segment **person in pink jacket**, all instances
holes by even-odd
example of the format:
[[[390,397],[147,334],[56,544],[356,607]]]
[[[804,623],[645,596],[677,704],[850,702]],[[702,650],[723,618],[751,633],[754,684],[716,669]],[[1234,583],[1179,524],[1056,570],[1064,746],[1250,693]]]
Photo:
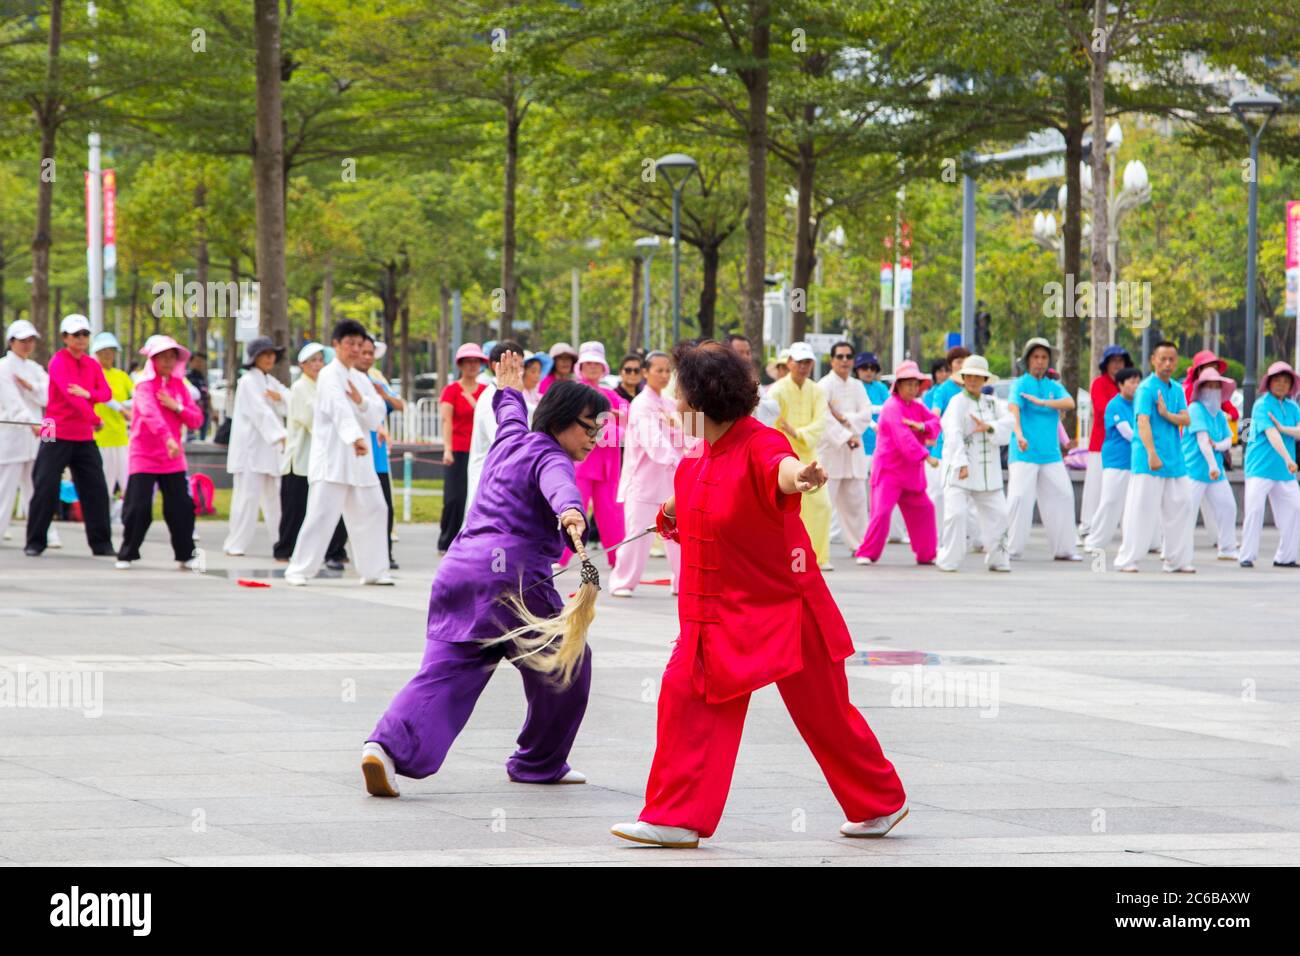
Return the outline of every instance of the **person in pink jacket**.
[[[611,408],[594,450],[576,468],[577,483],[585,509],[590,507],[594,512],[601,542],[607,552],[610,568],[616,565],[616,552],[609,547],[621,543],[624,536],[624,520],[623,509],[616,500],[621,476],[621,453],[622,435],[626,425],[629,403],[614,391],[600,384],[602,377],[609,374],[603,343],[592,341],[580,344],[578,365],[579,380],[600,392],[610,401]],[[574,553],[567,548],[559,562],[566,566]]]
[[[880,415],[871,478],[871,518],[864,540],[855,553],[859,565],[878,561],[888,538],[890,516],[896,504],[902,513],[918,564],[932,564],[936,555],[937,539],[934,507],[926,493],[925,463],[931,456],[930,448],[940,433],[940,419],[916,399],[928,381],[914,361],[905,361],[895,368],[891,397],[885,402]]]
[[[195,430],[202,425],[203,415],[191,396],[183,372],[191,353],[168,336],[153,336],[140,353],[146,358],[144,374],[136,385],[129,440],[128,465],[129,477],[123,505],[123,538],[115,567],[129,570],[132,561],[140,560],[140,547],[152,521],[154,486],[161,491],[164,519],[168,527],[174,556],[184,570],[196,568],[193,540],[195,515],[186,480],[187,465],[181,440],[182,425]]]
[[[686,445],[675,402],[663,394],[671,375],[671,358],[665,352],[653,351],[646,356],[646,386],[630,403],[625,435],[625,453],[617,496],[624,509],[624,529],[628,536],[636,535],[653,524],[660,505],[674,495],[674,476]],[[630,597],[641,580],[652,539],[645,537],[619,548],[618,562],[610,578],[611,594],[616,597]],[[665,541],[664,548],[671,569],[672,591],[676,595],[680,568],[680,548],[675,541]]]

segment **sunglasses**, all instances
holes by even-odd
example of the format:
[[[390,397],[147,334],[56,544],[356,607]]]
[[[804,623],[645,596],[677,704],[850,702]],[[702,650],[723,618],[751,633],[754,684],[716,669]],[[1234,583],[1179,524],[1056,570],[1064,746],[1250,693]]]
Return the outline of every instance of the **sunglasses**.
[[[832,359],[837,361],[842,360],[846,361],[852,359],[852,354],[844,353],[846,354],[841,354],[833,355]]]
[[[72,332],[74,333],[68,333],[70,336],[76,338],[87,337],[91,336],[89,331],[81,330],[83,331]]]
[[[621,371],[625,374],[640,374],[642,368],[629,366],[630,367],[623,367]]]

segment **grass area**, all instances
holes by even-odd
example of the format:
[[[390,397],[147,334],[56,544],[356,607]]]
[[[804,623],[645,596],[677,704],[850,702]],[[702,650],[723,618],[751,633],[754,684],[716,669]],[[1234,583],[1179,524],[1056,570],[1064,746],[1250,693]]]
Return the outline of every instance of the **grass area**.
[[[441,517],[442,507],[442,495],[412,495],[411,523],[438,523]],[[215,514],[198,517],[200,522],[207,520],[228,520],[230,506],[231,490],[218,488],[215,492],[214,499]],[[403,506],[400,479],[393,486],[394,504],[397,521],[401,524],[403,512]],[[441,490],[443,483],[439,480],[412,481],[412,489]],[[154,521],[162,521],[161,498],[156,496],[154,504]]]

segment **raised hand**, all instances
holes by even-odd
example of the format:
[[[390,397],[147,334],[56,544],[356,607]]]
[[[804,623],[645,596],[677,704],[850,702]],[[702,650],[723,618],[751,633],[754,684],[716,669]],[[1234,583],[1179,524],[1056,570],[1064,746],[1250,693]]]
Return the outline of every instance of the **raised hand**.
[[[501,357],[496,370],[496,383],[499,388],[511,388],[522,392],[523,386],[523,356],[513,352],[505,352]]]
[[[347,381],[349,397],[356,405],[363,405],[363,399],[361,394],[357,388],[354,381],[349,378]]]
[[[825,484],[828,479],[826,472],[819,465],[815,459],[799,471],[796,476],[796,489],[802,493],[813,491]]]
[[[993,430],[992,426],[977,416],[973,414],[970,417],[974,423],[973,430],[972,428],[973,433],[977,433],[989,432]]]
[[[160,390],[158,393],[158,398],[159,404],[171,411],[176,412],[181,411],[181,406],[179,402],[166,391]]]

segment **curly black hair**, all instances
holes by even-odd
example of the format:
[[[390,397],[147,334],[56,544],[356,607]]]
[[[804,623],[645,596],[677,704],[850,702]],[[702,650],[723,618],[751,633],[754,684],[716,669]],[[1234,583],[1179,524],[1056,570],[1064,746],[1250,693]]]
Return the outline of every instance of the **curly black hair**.
[[[758,384],[751,365],[733,349],[716,341],[706,339],[697,344],[681,343],[674,349],[673,356],[677,374],[676,388],[688,406],[701,412],[714,422],[723,423],[733,421],[751,414],[758,403]]]

